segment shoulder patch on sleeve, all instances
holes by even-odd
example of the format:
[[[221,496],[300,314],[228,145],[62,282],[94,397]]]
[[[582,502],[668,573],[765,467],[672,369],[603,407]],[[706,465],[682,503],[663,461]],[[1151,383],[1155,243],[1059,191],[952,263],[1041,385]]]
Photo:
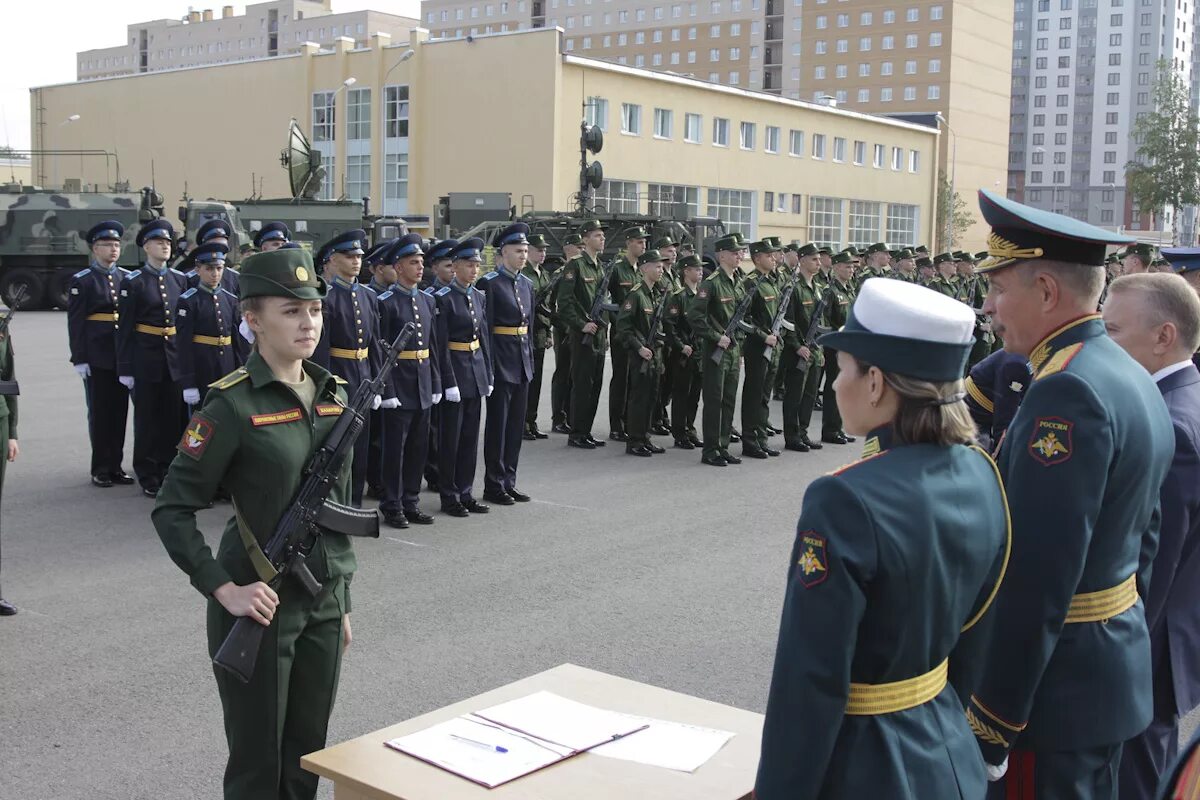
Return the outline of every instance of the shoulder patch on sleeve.
[[[806,530],[799,534],[800,540],[798,550],[800,554],[796,564],[797,571],[796,576],[800,583],[806,588],[812,588],[824,582],[828,576],[828,544],[826,538],[813,530]]]
[[[1054,353],[1037,372],[1035,380],[1055,374],[1064,370],[1074,358],[1084,348],[1084,343],[1080,342],[1062,349]]]
[[[181,293],[180,299],[185,299],[189,298],[193,296],[197,293],[197,289],[194,287],[187,289],[182,295]]]
[[[1051,466],[1069,461],[1072,453],[1072,432],[1074,423],[1059,417],[1039,417],[1035,421],[1028,445],[1028,452],[1034,459],[1045,466]]]
[[[625,310],[629,310],[633,308],[633,304],[632,300],[626,300],[624,307]]]
[[[243,366],[239,368],[208,385],[209,389],[225,390],[241,382],[249,377],[247,370]]]
[[[200,459],[206,450],[215,434],[215,424],[200,412],[195,412],[189,421],[178,445],[177,450],[184,455],[196,460]]]

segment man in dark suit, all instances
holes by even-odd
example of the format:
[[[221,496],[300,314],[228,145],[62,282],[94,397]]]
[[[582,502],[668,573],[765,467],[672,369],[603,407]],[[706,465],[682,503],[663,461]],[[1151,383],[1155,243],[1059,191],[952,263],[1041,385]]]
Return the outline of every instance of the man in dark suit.
[[[1121,800],[1151,798],[1167,765],[1174,759],[1178,741],[1178,719],[1200,704],[1200,373],[1190,360],[1200,343],[1200,298],[1180,276],[1162,273],[1143,273],[1114,280],[1103,312],[1109,335],[1151,374],[1163,396],[1174,426],[1175,444],[1172,464],[1160,491],[1161,529],[1145,602],[1147,622],[1151,638],[1155,714],[1146,732],[1126,744],[1120,771]]]

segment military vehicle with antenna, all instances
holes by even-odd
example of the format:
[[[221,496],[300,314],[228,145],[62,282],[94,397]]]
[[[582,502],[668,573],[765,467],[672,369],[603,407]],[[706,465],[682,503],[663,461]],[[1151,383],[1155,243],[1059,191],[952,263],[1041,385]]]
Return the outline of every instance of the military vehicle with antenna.
[[[234,234],[231,250],[232,264],[240,262],[240,244],[252,241],[255,233],[270,221],[284,222],[292,232],[292,240],[311,250],[341,232],[357,228],[365,229],[371,242],[401,236],[408,231],[405,221],[398,217],[371,214],[368,198],[328,200],[317,199],[326,176],[319,151],[314,150],[296,121],[292,119],[289,125],[287,144],[280,154],[280,165],[287,170],[292,197],[265,200],[256,197],[234,202],[214,199],[200,200],[185,197],[177,212],[190,241],[199,227],[212,219],[221,219],[230,224]]]

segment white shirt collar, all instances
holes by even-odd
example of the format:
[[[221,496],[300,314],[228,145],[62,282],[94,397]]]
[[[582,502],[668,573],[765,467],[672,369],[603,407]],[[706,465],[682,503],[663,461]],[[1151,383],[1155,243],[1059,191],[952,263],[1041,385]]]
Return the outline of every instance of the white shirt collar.
[[[1171,375],[1192,365],[1193,362],[1189,359],[1172,364],[1163,368],[1152,374],[1152,380],[1156,383]]]

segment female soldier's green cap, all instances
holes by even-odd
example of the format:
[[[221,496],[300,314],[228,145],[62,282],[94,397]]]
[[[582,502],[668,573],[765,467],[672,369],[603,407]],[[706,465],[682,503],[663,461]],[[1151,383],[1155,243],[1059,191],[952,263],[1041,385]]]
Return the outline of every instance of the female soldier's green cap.
[[[307,300],[323,299],[327,291],[326,283],[316,272],[310,252],[303,249],[278,249],[278,250],[255,254],[243,260],[239,277],[241,299],[262,296],[274,296]]]

